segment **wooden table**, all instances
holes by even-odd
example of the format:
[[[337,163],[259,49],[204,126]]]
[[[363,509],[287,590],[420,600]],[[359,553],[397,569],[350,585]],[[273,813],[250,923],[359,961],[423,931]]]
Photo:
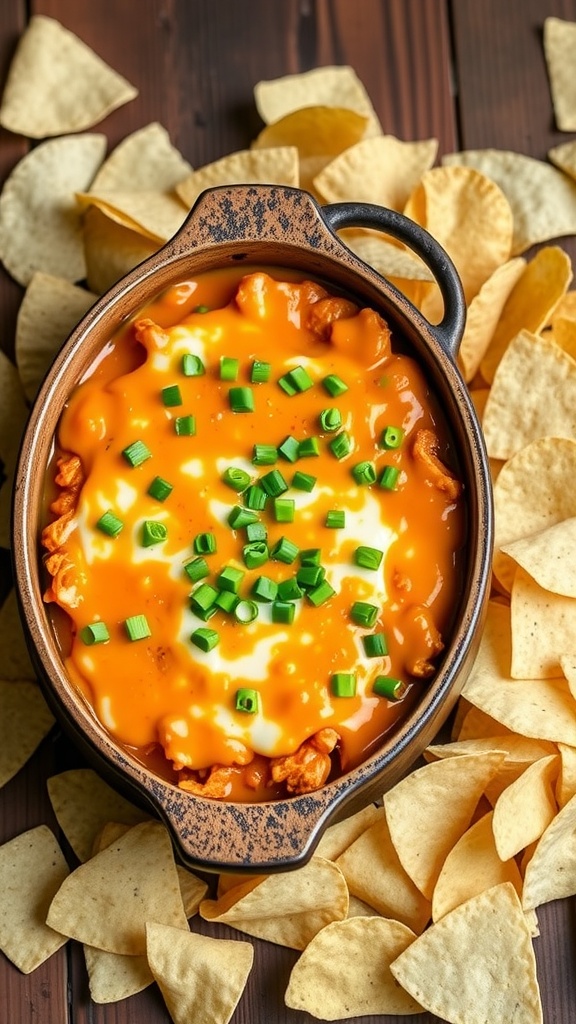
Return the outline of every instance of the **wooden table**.
[[[29,11],[52,16],[76,33],[140,89],[138,99],[112,114],[96,130],[106,132],[111,148],[128,133],[156,119],[194,167],[248,145],[260,128],[251,93],[256,81],[332,63],[353,65],[366,85],[385,131],[406,140],[437,136],[441,154],[457,148],[498,147],[544,158],[549,147],[571,137],[555,131],[542,46],[542,22],[548,14],[576,21],[576,0],[218,0],[15,0],[0,0],[0,88]],[[31,976],[22,976],[0,953],[0,1024],[161,1024],[169,1019],[156,987],[117,1005],[99,1006],[90,1003],[81,950],[71,942]],[[570,1024],[576,1016],[576,936],[573,900],[540,909],[541,937],[535,942],[546,1024]],[[43,821],[56,828],[46,792],[46,777],[82,761],[57,730],[52,733],[25,769],[0,794],[0,838],[2,842]],[[251,982],[233,1018],[234,1024],[296,1024],[310,1018],[283,1007],[283,993],[295,954],[264,943],[256,943],[256,960]],[[14,324],[22,290],[2,272],[0,276],[0,340],[7,353],[13,351]],[[26,140],[0,130],[0,184],[29,146]],[[0,568],[3,592],[8,585],[9,562],[3,552]],[[438,1020],[425,1013],[411,1018],[416,1024]],[[574,259],[576,244],[571,238],[562,242]]]

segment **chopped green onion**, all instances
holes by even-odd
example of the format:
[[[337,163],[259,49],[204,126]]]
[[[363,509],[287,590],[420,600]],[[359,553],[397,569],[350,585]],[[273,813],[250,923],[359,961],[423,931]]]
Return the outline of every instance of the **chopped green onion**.
[[[195,307],[194,306],[193,312],[196,313],[202,314],[206,313],[210,311],[210,307],[206,305],[199,305]]]
[[[277,382],[279,387],[282,389],[287,396],[292,397],[297,393],[297,388],[293,385],[288,376],[289,375],[285,375],[279,378]]]
[[[196,582],[206,577],[211,573],[207,562],[203,557],[196,557],[184,563],[184,570],[191,581]]]
[[[161,392],[162,401],[165,407],[173,407],[181,405],[183,401],[179,385],[175,384],[163,388]]]
[[[291,486],[297,489],[310,493],[314,488],[318,479],[312,475],[299,471],[295,472],[291,482]]]
[[[257,603],[251,600],[241,600],[234,610],[234,618],[240,623],[247,624],[253,621],[258,617],[259,611]]]
[[[268,533],[266,525],[260,522],[255,523],[249,523],[246,527],[246,538],[249,543],[256,541],[266,541]]]
[[[380,439],[380,447],[387,449],[396,449],[400,447],[404,438],[404,431],[401,427],[395,426],[386,426],[382,432]]]
[[[337,397],[348,390],[348,385],[338,376],[334,374],[331,374],[323,378],[321,382],[328,394],[332,397]]]
[[[293,499],[285,498],[275,498],[273,502],[274,508],[274,515],[276,522],[283,523],[290,523],[294,521],[295,511],[295,503]]]
[[[323,604],[337,593],[325,578],[318,586],[310,590],[308,590],[306,596],[314,606],[318,607]]]
[[[81,640],[85,645],[90,646],[97,644],[105,643],[109,641],[110,637],[108,629],[106,625],[103,621],[97,621],[86,626],[81,630],[79,635]]]
[[[256,714],[259,710],[259,695],[256,690],[249,688],[240,688],[235,695],[235,710],[245,713],[252,714]]]
[[[251,593],[255,600],[266,603],[272,602],[276,599],[278,587],[276,582],[268,577],[260,575],[251,588]]]
[[[321,548],[310,548],[308,549],[303,549],[300,553],[300,562],[302,566],[319,566],[321,562]]]
[[[147,447],[144,442],[140,440],[136,440],[125,448],[122,452],[122,454],[131,467],[135,468],[143,463],[143,462],[152,457],[152,454]]]
[[[362,641],[365,653],[367,657],[383,657],[387,655],[388,649],[386,639],[383,633],[366,634],[362,637]]]
[[[350,698],[356,696],[356,677],[354,673],[344,672],[339,672],[332,675],[331,680],[331,689],[334,696],[339,697]]]
[[[218,590],[210,584],[205,583],[201,583],[193,592],[190,598],[190,605],[193,611],[200,612],[206,612],[210,610],[214,604],[218,595]]]
[[[220,358],[220,380],[227,381],[236,381],[238,377],[240,362],[238,358],[228,357],[224,356]]]
[[[278,382],[285,381],[293,388],[295,393],[301,393],[313,387],[314,383],[304,366],[298,365],[286,373]]]
[[[377,620],[379,610],[377,606],[367,602],[359,601],[355,601],[351,607],[350,612],[350,617],[354,623],[365,628],[372,628]]]
[[[188,377],[205,375],[205,367],[201,358],[191,353],[185,353],[182,357],[181,365],[182,373]]]
[[[343,431],[336,435],[329,443],[329,447],[333,455],[339,460],[346,458],[351,452],[353,447],[351,438],[346,431]]]
[[[212,554],[217,551],[217,543],[216,538],[212,532],[204,532],[199,534],[194,538],[193,545],[195,553],[199,555]]]
[[[275,561],[279,561],[285,564],[290,564],[295,561],[299,551],[298,546],[286,537],[282,537],[274,546],[270,552],[270,558]]]
[[[379,479],[379,485],[383,488],[392,491],[396,489],[400,471],[398,467],[392,466],[386,466]]]
[[[279,601],[284,602],[289,602],[300,599],[303,596],[304,592],[298,583],[296,577],[292,577],[281,581],[278,585],[278,592],[277,596]]]
[[[250,413],[254,411],[254,396],[251,388],[247,387],[234,387],[229,389],[228,396],[231,410],[235,413]]]
[[[281,456],[289,462],[294,463],[299,457],[299,442],[293,436],[289,435],[278,447],[278,451]]]
[[[252,383],[267,383],[270,377],[272,368],[269,362],[262,361],[255,359],[252,365],[250,379]]]
[[[145,615],[141,614],[128,617],[125,621],[124,624],[129,640],[133,642],[150,637],[151,631]]]
[[[306,438],[299,442],[298,453],[300,458],[311,457],[315,457],[319,455],[320,449],[318,438],[311,436],[313,437]]]
[[[276,600],[272,603],[271,614],[272,622],[282,624],[291,625],[293,622],[295,614],[295,605],[291,602]]]
[[[360,567],[371,570],[375,570],[379,568],[383,558],[383,552],[379,549],[368,546],[359,546],[355,549],[354,556],[354,563]]]
[[[243,495],[244,503],[247,508],[256,511],[262,511],[264,510],[268,500],[268,496],[263,488],[258,484],[253,484],[247,488]]]
[[[340,429],[342,422],[342,416],[339,409],[335,407],[327,407],[320,412],[319,420],[321,428],[324,432],[333,432]]]
[[[120,533],[124,525],[123,521],[111,510],[107,510],[99,519],[96,523],[96,528],[108,536],[114,538]]]
[[[215,648],[218,644],[220,639],[219,635],[215,630],[201,627],[193,631],[190,638],[193,644],[203,651],[208,652]]]
[[[192,415],[178,416],[174,420],[174,429],[177,436],[195,436],[196,432],[196,418]]]
[[[234,506],[231,510],[227,518],[228,525],[233,529],[241,529],[252,523],[258,522],[258,517],[255,511],[239,506]]]
[[[308,565],[301,566],[298,570],[296,576],[297,583],[306,590],[314,589],[324,581],[325,575],[325,569],[319,565]]]
[[[362,461],[353,466],[351,472],[357,484],[362,485],[369,485],[375,483],[377,476],[374,466],[368,461]]]
[[[223,591],[228,591],[237,594],[245,574],[244,570],[239,569],[229,565],[224,568],[218,575],[216,579],[216,583],[219,589]]]
[[[240,468],[231,466],[226,469],[222,475],[222,481],[233,490],[239,493],[245,490],[250,485],[250,475],[244,470]]]
[[[325,524],[327,528],[340,529],[345,527],[345,519],[346,517],[345,510],[329,510],[326,516]]]
[[[267,562],[269,557],[269,552],[267,544],[263,541],[253,541],[243,546],[242,551],[243,560],[248,569],[258,568]]]
[[[255,444],[253,447],[253,454],[252,461],[254,465],[272,465],[278,460],[278,450],[276,446],[267,444]]]
[[[375,678],[373,685],[373,690],[377,695],[393,701],[400,700],[406,692],[407,688],[404,681],[391,677],[380,675]]]
[[[143,547],[149,547],[167,540],[168,530],[164,523],[151,520],[147,520],[143,522],[142,531],[142,538],[141,543]]]
[[[288,490],[288,485],[282,474],[279,470],[273,470],[261,476],[259,483],[267,495],[274,498],[278,497]]]
[[[236,607],[240,600],[238,596],[230,591],[223,590],[219,592],[213,604],[226,613],[232,613]]]
[[[156,476],[150,484],[147,491],[148,495],[161,502],[165,501],[171,493],[174,486],[164,479],[158,476]]]

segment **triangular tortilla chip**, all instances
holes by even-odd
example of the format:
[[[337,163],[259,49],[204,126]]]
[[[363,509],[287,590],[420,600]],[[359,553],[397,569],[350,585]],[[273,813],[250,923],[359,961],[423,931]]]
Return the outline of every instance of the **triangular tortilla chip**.
[[[576,598],[576,563],[572,555],[576,549],[576,515],[544,529],[502,546],[501,551],[512,559],[542,588],[553,593],[567,597]]]
[[[204,189],[220,185],[248,183],[259,183],[298,186],[299,182],[298,159],[298,151],[295,146],[284,146],[234,152],[220,159],[193,171],[176,186],[176,192],[186,206],[191,207]]]
[[[560,658],[568,650],[573,649],[576,626],[576,599],[551,593],[538,585],[532,577],[519,567],[514,578],[511,596],[512,655],[510,673],[513,679],[538,679],[559,678],[562,673]]]
[[[543,37],[544,49],[557,128],[561,131],[571,132],[576,130],[576,23],[554,17],[546,17],[544,21],[544,32]]]
[[[367,91],[353,69],[348,66],[323,66],[302,73],[284,76],[277,79],[258,82],[254,88],[254,98],[257,109],[263,121],[268,124],[278,120],[291,112],[307,106],[322,105],[347,108],[356,111],[369,119],[365,137],[381,134],[381,128]]]
[[[576,829],[576,797],[573,798],[562,808],[542,835],[526,868],[522,898],[522,904],[525,909],[532,909],[550,901],[576,895],[576,844],[574,840]]]
[[[84,243],[88,286],[95,294],[102,294],[132,269],[157,251],[159,243],[142,235],[139,231],[132,230],[110,218],[96,206],[90,206],[84,216]]]
[[[172,144],[167,130],[158,122],[152,122],[127,136],[118,144],[99,169],[92,183],[94,191],[144,191],[149,190],[170,191],[191,172],[192,168]]]
[[[490,344],[499,319],[509,295],[521,276],[526,266],[525,260],[519,256],[500,265],[483,285],[480,290],[471,300],[468,306],[466,323],[458,355],[458,361],[466,381],[470,383],[478,371],[485,354]]]
[[[322,836],[315,852],[317,856],[330,860],[335,860],[368,828],[381,817],[382,811],[374,804],[369,804],[368,806],[346,818],[328,827]]]
[[[521,776],[507,787],[501,794],[494,807],[493,830],[498,855],[503,861],[507,861],[539,838],[555,816],[558,810],[553,791],[553,785],[559,770],[559,755],[552,755],[535,762],[526,769]]]
[[[54,719],[36,683],[24,681],[0,681],[0,788],[15,776],[32,755],[54,724]]]
[[[91,999],[96,1003],[101,1004],[117,1002],[136,994],[152,984],[154,979],[145,956],[126,956],[83,945]]]
[[[374,203],[398,211],[402,211],[413,189],[418,183],[424,172],[431,168],[436,157],[438,143],[435,138],[414,142],[403,141],[390,134],[364,139],[355,145],[348,148],[327,165],[314,180],[314,188],[325,202],[343,202],[350,201]]]

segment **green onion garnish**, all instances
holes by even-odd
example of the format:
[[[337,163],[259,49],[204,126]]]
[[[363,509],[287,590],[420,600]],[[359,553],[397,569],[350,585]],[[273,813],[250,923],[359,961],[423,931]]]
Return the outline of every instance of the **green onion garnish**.
[[[368,546],[360,546],[355,549],[354,556],[354,563],[360,567],[371,570],[375,570],[379,568],[383,558],[383,552],[379,549]]]
[[[201,583],[193,592],[190,598],[190,605],[192,610],[196,612],[206,612],[211,609],[218,596],[218,590],[209,584],[205,583]]]
[[[125,448],[122,452],[122,454],[131,467],[134,468],[142,464],[143,462],[152,457],[152,454],[147,447],[144,442],[140,440],[136,440]]]
[[[365,628],[372,628],[377,620],[379,610],[377,606],[364,601],[355,601],[351,607],[350,612],[350,617],[355,624]]]
[[[143,547],[149,547],[162,542],[166,540],[168,533],[166,524],[152,520],[147,520],[143,522],[142,531],[142,536],[141,543]]]
[[[196,432],[196,418],[192,415],[178,416],[174,420],[174,429],[177,436],[195,436]]]
[[[114,538],[120,533],[124,525],[123,521],[111,510],[107,510],[99,519],[96,523],[96,528],[108,536]]]
[[[231,411],[235,413],[250,413],[254,411],[254,396],[251,388],[247,387],[234,387],[229,389],[228,395]]]
[[[237,594],[245,574],[244,570],[238,569],[233,566],[226,566],[218,575],[216,579],[216,583],[219,590],[231,592]]]
[[[342,416],[339,409],[335,407],[329,407],[322,410],[319,417],[319,420],[321,428],[324,432],[333,432],[340,429],[342,422]]]
[[[220,380],[227,381],[236,381],[238,377],[240,363],[238,358],[224,356],[220,358]]]
[[[273,547],[270,551],[270,558],[275,561],[279,561],[285,564],[292,564],[295,560],[299,551],[298,546],[286,537],[282,537]]]
[[[270,603],[276,599],[278,587],[276,582],[268,577],[264,576],[259,576],[251,588],[251,593],[255,600],[265,603]]]
[[[309,474],[297,470],[294,474],[290,485],[295,488],[309,493],[313,490],[317,482],[317,478]]]
[[[362,638],[362,642],[366,656],[369,657],[383,657],[387,655],[388,649],[386,639],[383,633],[366,634]]]
[[[181,365],[182,373],[188,377],[205,375],[205,367],[201,358],[191,353],[185,353],[182,357]]]
[[[336,435],[329,443],[329,447],[333,455],[339,460],[346,458],[351,453],[353,445],[350,436],[346,431],[343,431]]]
[[[222,475],[222,481],[233,490],[239,493],[245,490],[250,485],[250,475],[244,470],[240,468],[231,466],[226,469]]]
[[[207,628],[201,627],[193,631],[190,638],[193,644],[203,651],[208,652],[215,648],[218,644],[220,639],[219,635],[215,630]]]
[[[246,538],[249,543],[256,541],[266,541],[268,534],[267,528],[265,524],[260,522],[250,523],[246,526]]]
[[[259,711],[259,695],[256,690],[249,688],[242,688],[236,691],[235,698],[235,709],[243,713],[254,714]]]
[[[193,310],[194,313],[204,314],[210,311],[210,307],[206,305],[197,305]]]
[[[277,596],[279,601],[284,602],[291,602],[299,599],[303,596],[304,592],[298,583],[296,577],[292,577],[281,581],[278,585],[278,592]]]
[[[125,620],[124,624],[129,640],[132,642],[147,638],[151,636],[151,631],[145,615],[141,614],[137,614],[129,617]]]
[[[310,548],[308,549],[303,549],[300,553],[300,562],[302,566],[319,566],[321,563],[321,548]]]
[[[228,525],[233,529],[241,529],[252,523],[256,523],[258,519],[256,512],[248,508],[244,508],[240,506],[234,506],[231,510],[227,518]]]
[[[108,629],[106,625],[103,621],[98,621],[84,627],[79,634],[81,640],[85,645],[90,646],[97,644],[105,643],[109,641],[110,637]]]
[[[299,442],[293,436],[289,435],[278,447],[278,452],[283,458],[292,463],[296,461],[299,457]]]
[[[258,568],[267,562],[269,557],[269,552],[267,544],[263,541],[253,541],[243,546],[242,551],[242,556],[245,564],[248,569]]]
[[[336,397],[348,390],[348,385],[338,376],[334,374],[331,374],[323,378],[321,382],[327,393],[332,397]]]
[[[194,539],[193,544],[194,551],[197,555],[212,554],[217,551],[217,543],[215,535],[210,532],[199,533]]]
[[[325,575],[325,570],[322,566],[307,564],[298,569],[296,576],[297,583],[306,590],[311,590],[318,586],[324,581]]]
[[[295,605],[291,602],[276,600],[272,603],[271,614],[272,622],[282,624],[291,625],[293,622],[295,614]]]
[[[183,400],[179,385],[175,384],[163,388],[161,392],[162,401],[165,407],[173,407],[181,405]]]
[[[398,449],[402,443],[404,436],[404,431],[401,427],[395,426],[386,426],[382,432],[380,439],[380,447],[387,449]]]
[[[266,383],[270,379],[271,371],[271,364],[267,362],[254,359],[251,370],[250,379],[252,383]]]
[[[293,499],[285,498],[275,498],[273,502],[274,510],[274,515],[276,522],[283,523],[290,523],[294,521],[295,511],[295,503]]]
[[[360,485],[370,485],[376,482],[377,475],[374,466],[368,461],[362,461],[353,466],[351,470],[353,476],[356,482]]]
[[[253,454],[252,461],[254,465],[272,465],[278,460],[278,450],[276,446],[267,444],[255,444],[253,447]]]
[[[400,700],[404,695],[407,689],[405,683],[401,680],[391,677],[380,675],[375,678],[373,685],[373,690],[377,695],[393,701]]]
[[[258,484],[253,484],[247,488],[243,495],[243,498],[246,508],[256,511],[262,511],[264,510],[268,500],[268,496],[265,490]]]
[[[319,455],[320,449],[318,438],[314,437],[306,438],[299,442],[298,451],[299,458],[311,457],[315,457]]]
[[[241,600],[234,610],[234,618],[240,623],[247,624],[255,620],[258,616],[259,612],[257,602],[250,600]]]
[[[288,490],[288,485],[282,474],[279,470],[273,470],[261,476],[259,483],[267,495],[274,498],[278,497]]]
[[[297,393],[297,388],[293,385],[287,374],[278,379],[277,383],[281,389],[287,396],[292,397]]]
[[[392,491],[396,489],[398,479],[400,472],[399,468],[392,466],[386,466],[379,479],[379,485],[383,488]]]
[[[323,604],[337,593],[325,578],[318,586],[312,589],[308,590],[306,595],[308,599],[314,606],[318,607]]]
[[[325,524],[327,528],[340,529],[345,527],[345,510],[329,510],[326,516]]]
[[[339,672],[332,675],[331,680],[331,688],[333,696],[348,698],[356,696],[356,677],[354,673],[344,672]]]
[[[314,382],[304,367],[299,365],[287,372],[278,382],[280,384],[281,381],[287,382],[293,388],[295,393],[301,393],[313,387]]]
[[[191,581],[196,582],[206,577],[211,573],[207,562],[203,557],[196,557],[184,563],[184,570]]]
[[[239,602],[239,597],[234,592],[223,590],[219,592],[217,597],[214,602],[214,606],[226,613],[232,613]]]
[[[169,497],[174,487],[167,481],[157,475],[152,481],[149,486],[147,491],[148,495],[161,502],[165,501]]]

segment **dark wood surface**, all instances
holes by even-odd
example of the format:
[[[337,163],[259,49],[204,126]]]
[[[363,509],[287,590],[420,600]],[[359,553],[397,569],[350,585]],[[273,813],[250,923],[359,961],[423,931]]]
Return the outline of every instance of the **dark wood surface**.
[[[576,21],[576,0],[96,0],[0,0],[0,88],[4,81],[15,44],[31,12],[53,16],[91,45],[104,59],[139,88],[139,98],[109,116],[96,130],[106,132],[111,148],[128,133],[156,119],[194,167],[248,145],[261,126],[251,98],[255,82],[329,63],[352,64],[365,83],[385,130],[406,140],[437,136],[441,154],[456,148],[492,147],[515,150],[542,158],[550,147],[571,137],[555,131],[542,46],[542,23],[548,14]],[[89,1001],[81,950],[71,942],[31,976],[24,977],[0,955],[0,1024],[165,1024],[169,1019],[156,987],[119,1004],[98,1007]],[[541,937],[535,942],[546,1024],[571,1024],[576,1018],[575,922],[573,901],[564,901],[539,910]],[[0,842],[44,821],[56,828],[46,793],[46,776],[82,762],[56,730],[24,770],[0,793]],[[283,993],[295,954],[264,943],[256,943],[256,963],[249,986],[233,1018],[233,1024],[296,1024],[312,1018],[284,1009]],[[0,344],[7,353],[13,352],[14,323],[22,290],[0,271]],[[27,148],[27,142],[0,129],[0,184]],[[2,590],[8,585],[8,561],[0,559]],[[409,1018],[417,1024],[430,1024],[437,1019],[425,1014]],[[574,258],[574,239],[561,241]],[[398,1019],[381,1017],[381,1024]]]

